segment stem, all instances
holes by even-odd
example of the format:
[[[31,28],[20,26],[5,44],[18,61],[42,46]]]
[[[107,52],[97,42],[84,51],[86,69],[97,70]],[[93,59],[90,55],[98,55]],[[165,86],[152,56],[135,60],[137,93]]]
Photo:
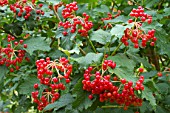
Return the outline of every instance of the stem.
[[[85,57],[86,53],[79,45],[79,49],[81,53],[82,53]],[[76,44],[76,43],[73,39],[73,43]]]
[[[82,53],[85,57],[86,53],[80,46],[79,48],[81,53]]]
[[[117,83],[121,81],[119,81],[110,81],[113,83]]]
[[[60,47],[60,38],[58,38],[58,47]]]
[[[115,3],[114,0],[112,1],[112,5],[111,12],[113,12]]]
[[[52,43],[51,41],[50,46],[51,48],[54,42],[55,42],[55,38],[51,37]]]
[[[107,71],[107,69],[105,70],[102,69],[102,75],[101,76],[103,76],[105,72]],[[103,67],[102,67],[103,68]]]
[[[120,43],[117,47],[113,52],[111,55],[111,56],[115,55],[117,51],[123,43]]]
[[[119,87],[118,91],[119,93],[119,91],[123,85],[121,84]]]
[[[94,52],[97,53],[97,52],[92,42],[89,38],[88,36],[87,38]]]
[[[52,9],[58,20],[61,22],[61,20],[59,16],[54,7],[53,5]]]
[[[120,108],[124,106],[113,105],[110,105],[108,106],[101,106],[101,108]]]
[[[17,37],[16,36],[8,31],[7,32],[4,28],[0,27],[0,30],[3,30],[5,32],[3,33],[9,34],[15,37],[16,39]]]

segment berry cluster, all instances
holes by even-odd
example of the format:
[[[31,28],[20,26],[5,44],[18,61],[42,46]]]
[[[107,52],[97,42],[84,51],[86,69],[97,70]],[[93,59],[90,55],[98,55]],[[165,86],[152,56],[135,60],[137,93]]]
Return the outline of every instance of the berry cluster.
[[[139,5],[138,9],[132,9],[131,13],[130,14],[131,17],[140,18],[141,21],[143,22],[147,21],[149,25],[152,21],[152,16],[145,13],[144,12],[144,8],[140,6]],[[133,21],[133,19],[129,19],[129,21],[127,22],[132,23]]]
[[[40,15],[44,15],[44,10],[43,12],[40,8],[44,5],[43,4],[39,4],[37,8],[37,10],[35,4],[34,5],[35,1],[36,0],[32,0],[31,5],[27,3],[29,2],[26,0],[21,0],[23,1],[19,1],[14,4],[11,4],[10,6],[10,10],[13,11],[14,14],[15,12],[16,16],[21,17],[23,16],[25,19],[25,20],[29,19],[29,18],[34,10],[36,13],[36,14]]]
[[[6,48],[0,48],[0,65],[5,65],[10,68],[10,72],[14,72],[15,68],[17,70],[19,70],[20,66],[19,68],[20,63],[22,63],[25,57],[25,60],[29,61],[29,59],[30,58],[26,57],[25,56],[26,51],[22,49],[18,49],[16,48],[21,48],[22,45],[24,47],[22,48],[27,48],[27,44],[23,44],[24,41],[22,40],[17,41],[13,42],[15,39],[16,38],[10,35],[8,35],[8,39],[7,40],[9,43]]]
[[[53,10],[53,7],[55,11],[58,12],[58,8],[62,6],[64,3],[62,2],[58,2],[60,3],[53,5],[55,6],[49,5],[48,8],[52,10]]]
[[[110,13],[106,14],[109,16],[105,18],[100,19],[103,21],[106,20],[111,20],[112,18],[112,14]]]
[[[0,6],[4,6],[4,5],[8,4],[8,0],[0,0]]]
[[[61,33],[65,36],[69,33],[67,32],[74,33],[75,33],[78,28],[78,32],[80,35],[85,37],[88,36],[88,31],[93,27],[93,23],[90,21],[89,20],[89,15],[88,15],[85,13],[82,14],[83,18],[79,16],[77,16],[73,13],[77,10],[78,10],[77,2],[73,2],[73,3],[68,4],[67,3],[66,8],[63,9],[62,14],[63,18],[68,19],[66,22],[61,22],[59,23],[59,27],[61,26],[66,30]]]
[[[66,9],[65,7],[62,11],[62,15],[64,19],[69,18],[73,18],[74,16],[74,14],[73,13],[78,10],[77,2],[72,2],[74,3],[66,4]]]
[[[144,10],[140,5],[138,9],[133,9],[131,13],[129,14],[132,16],[136,17],[134,24],[134,28],[133,26],[131,29],[127,28],[124,32],[124,34],[121,39],[122,43],[124,43],[125,46],[128,46],[129,44],[128,40],[129,40],[134,44],[134,48],[139,48],[140,46],[142,47],[146,47],[148,41],[149,43],[150,41],[150,45],[153,46],[155,45],[155,41],[158,39],[153,35],[155,34],[155,30],[154,29],[150,30],[149,29],[147,33],[141,29],[142,23],[140,22],[136,22],[137,18],[140,17],[141,17],[142,22],[145,22],[146,21],[146,17],[149,24],[152,22],[152,18],[151,16],[146,14],[145,12],[144,14]],[[131,19],[130,18],[129,23],[131,23],[134,21]],[[138,43],[141,42],[141,44]]]
[[[109,16],[105,18],[100,19],[103,21],[106,20],[111,20],[113,18],[111,13],[106,14]],[[107,27],[110,28],[113,26],[109,23],[102,28],[106,29]]]
[[[98,71],[93,71],[93,67],[87,67],[89,68],[85,70],[84,76],[84,80],[82,81],[83,85],[83,90],[85,90],[92,93],[89,95],[89,99],[93,99],[93,95],[99,95],[99,98],[100,102],[108,101],[117,103],[124,106],[124,109],[127,109],[129,105],[137,106],[141,106],[142,104],[142,99],[138,97],[137,96],[135,91],[140,90],[144,90],[143,81],[144,81],[144,77],[142,76],[141,75],[138,81],[137,81],[135,86],[132,84],[135,84],[131,81],[128,82],[126,79],[123,79],[119,80],[116,75],[112,78],[110,74],[107,72],[108,68],[112,68],[113,70],[116,66],[116,63],[110,60],[105,60],[103,64],[102,65],[102,72]],[[96,74],[91,74],[94,73]],[[105,74],[106,73],[108,74]]]
[[[65,82],[68,83],[70,82],[70,75],[72,71],[72,66],[67,59],[63,57],[59,59],[59,61],[58,62],[54,61],[51,61],[49,57],[45,58],[47,59],[41,59],[36,61],[37,71],[37,77],[40,81],[41,84],[46,86],[46,90],[45,88],[42,94],[39,94],[38,88],[39,88],[38,84],[34,84],[34,88],[38,90],[34,92],[32,92],[32,97],[34,98],[34,102],[38,104],[38,109],[41,110],[46,106],[49,104],[54,102],[60,98],[59,90],[65,90],[65,86],[62,82],[64,78],[65,80]],[[55,74],[55,70],[56,72],[58,74]],[[39,96],[42,95],[41,97]]]
[[[101,21],[110,20],[117,17],[122,13],[120,12],[122,11],[118,10],[116,15],[112,16],[112,14],[111,13],[107,13],[107,17],[105,18],[101,18]],[[112,28],[113,27],[111,23],[106,23],[108,24],[103,26],[104,29],[108,28]]]

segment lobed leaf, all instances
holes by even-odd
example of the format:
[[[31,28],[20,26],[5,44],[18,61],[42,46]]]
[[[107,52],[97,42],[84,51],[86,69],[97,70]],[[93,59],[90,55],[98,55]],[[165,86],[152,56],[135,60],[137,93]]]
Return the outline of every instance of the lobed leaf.
[[[55,102],[51,104],[48,104],[43,110],[43,111],[47,111],[53,109],[57,110],[73,102],[74,100],[74,99],[71,94],[68,93],[68,94],[63,95],[59,98],[60,99]]]
[[[24,43],[28,45],[28,48],[27,46],[26,51],[31,55],[32,55],[34,51],[38,50],[45,51],[50,51],[51,48],[50,48],[49,44],[45,41],[45,37],[41,37],[40,36],[36,37],[33,37],[25,41]]]

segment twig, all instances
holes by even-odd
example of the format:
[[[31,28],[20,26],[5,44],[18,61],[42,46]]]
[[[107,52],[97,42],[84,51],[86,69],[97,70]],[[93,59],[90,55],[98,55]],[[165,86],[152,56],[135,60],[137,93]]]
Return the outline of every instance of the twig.
[[[92,42],[89,38],[88,36],[87,38],[94,52],[97,53],[97,52]]]
[[[79,49],[81,53],[82,53],[85,57],[86,53],[79,45]],[[76,43],[73,39],[73,43],[76,44]]]
[[[117,47],[113,52],[111,55],[111,56],[115,55],[117,51],[123,43],[120,43]]]
[[[58,20],[61,22],[61,20],[59,16],[54,7],[53,5],[52,9]]]
[[[101,108],[120,108],[125,106],[112,105],[109,105],[107,106],[101,106]]]
[[[0,27],[0,31],[1,30],[5,31],[2,33],[11,34],[9,35],[16,37],[14,38],[18,38],[16,36],[8,31],[7,32],[4,28]]]

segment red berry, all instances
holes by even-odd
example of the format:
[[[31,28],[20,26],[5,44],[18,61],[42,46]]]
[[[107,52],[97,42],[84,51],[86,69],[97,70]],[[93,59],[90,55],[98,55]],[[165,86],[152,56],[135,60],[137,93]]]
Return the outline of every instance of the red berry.
[[[14,45],[18,45],[18,42],[16,41],[15,40]]]
[[[139,72],[141,73],[145,70],[143,68],[139,68]]]
[[[148,19],[148,23],[149,25],[152,21],[152,19]]]
[[[66,79],[66,83],[69,83],[70,81],[70,79]]]
[[[141,21],[143,22],[147,19],[145,17],[141,17]]]
[[[135,43],[134,46],[134,48],[139,48],[139,44]]]
[[[128,23],[132,23],[133,21],[133,19],[129,19],[128,22]]]
[[[162,77],[162,73],[160,72],[157,73],[158,77]]]
[[[19,43],[22,44],[23,44],[23,40],[20,40]]]
[[[63,31],[62,33],[65,37],[68,33],[66,31]]]
[[[91,100],[93,99],[93,95],[92,94],[87,97]]]
[[[14,72],[14,68],[10,68],[10,72]]]
[[[39,4],[40,9],[43,5],[44,4]]]
[[[38,88],[38,84],[36,84],[38,83],[34,84],[34,88],[37,89]]]
[[[25,47],[23,48],[27,48],[27,44],[22,45]]]
[[[109,92],[108,94],[107,92],[107,96],[110,97],[113,95]]]
[[[155,45],[155,42],[151,42],[150,45],[153,46]]]
[[[124,84],[126,83],[126,79],[121,79],[121,83]]]
[[[53,82],[56,82],[54,83],[58,82],[58,78],[54,77],[53,78]]]

